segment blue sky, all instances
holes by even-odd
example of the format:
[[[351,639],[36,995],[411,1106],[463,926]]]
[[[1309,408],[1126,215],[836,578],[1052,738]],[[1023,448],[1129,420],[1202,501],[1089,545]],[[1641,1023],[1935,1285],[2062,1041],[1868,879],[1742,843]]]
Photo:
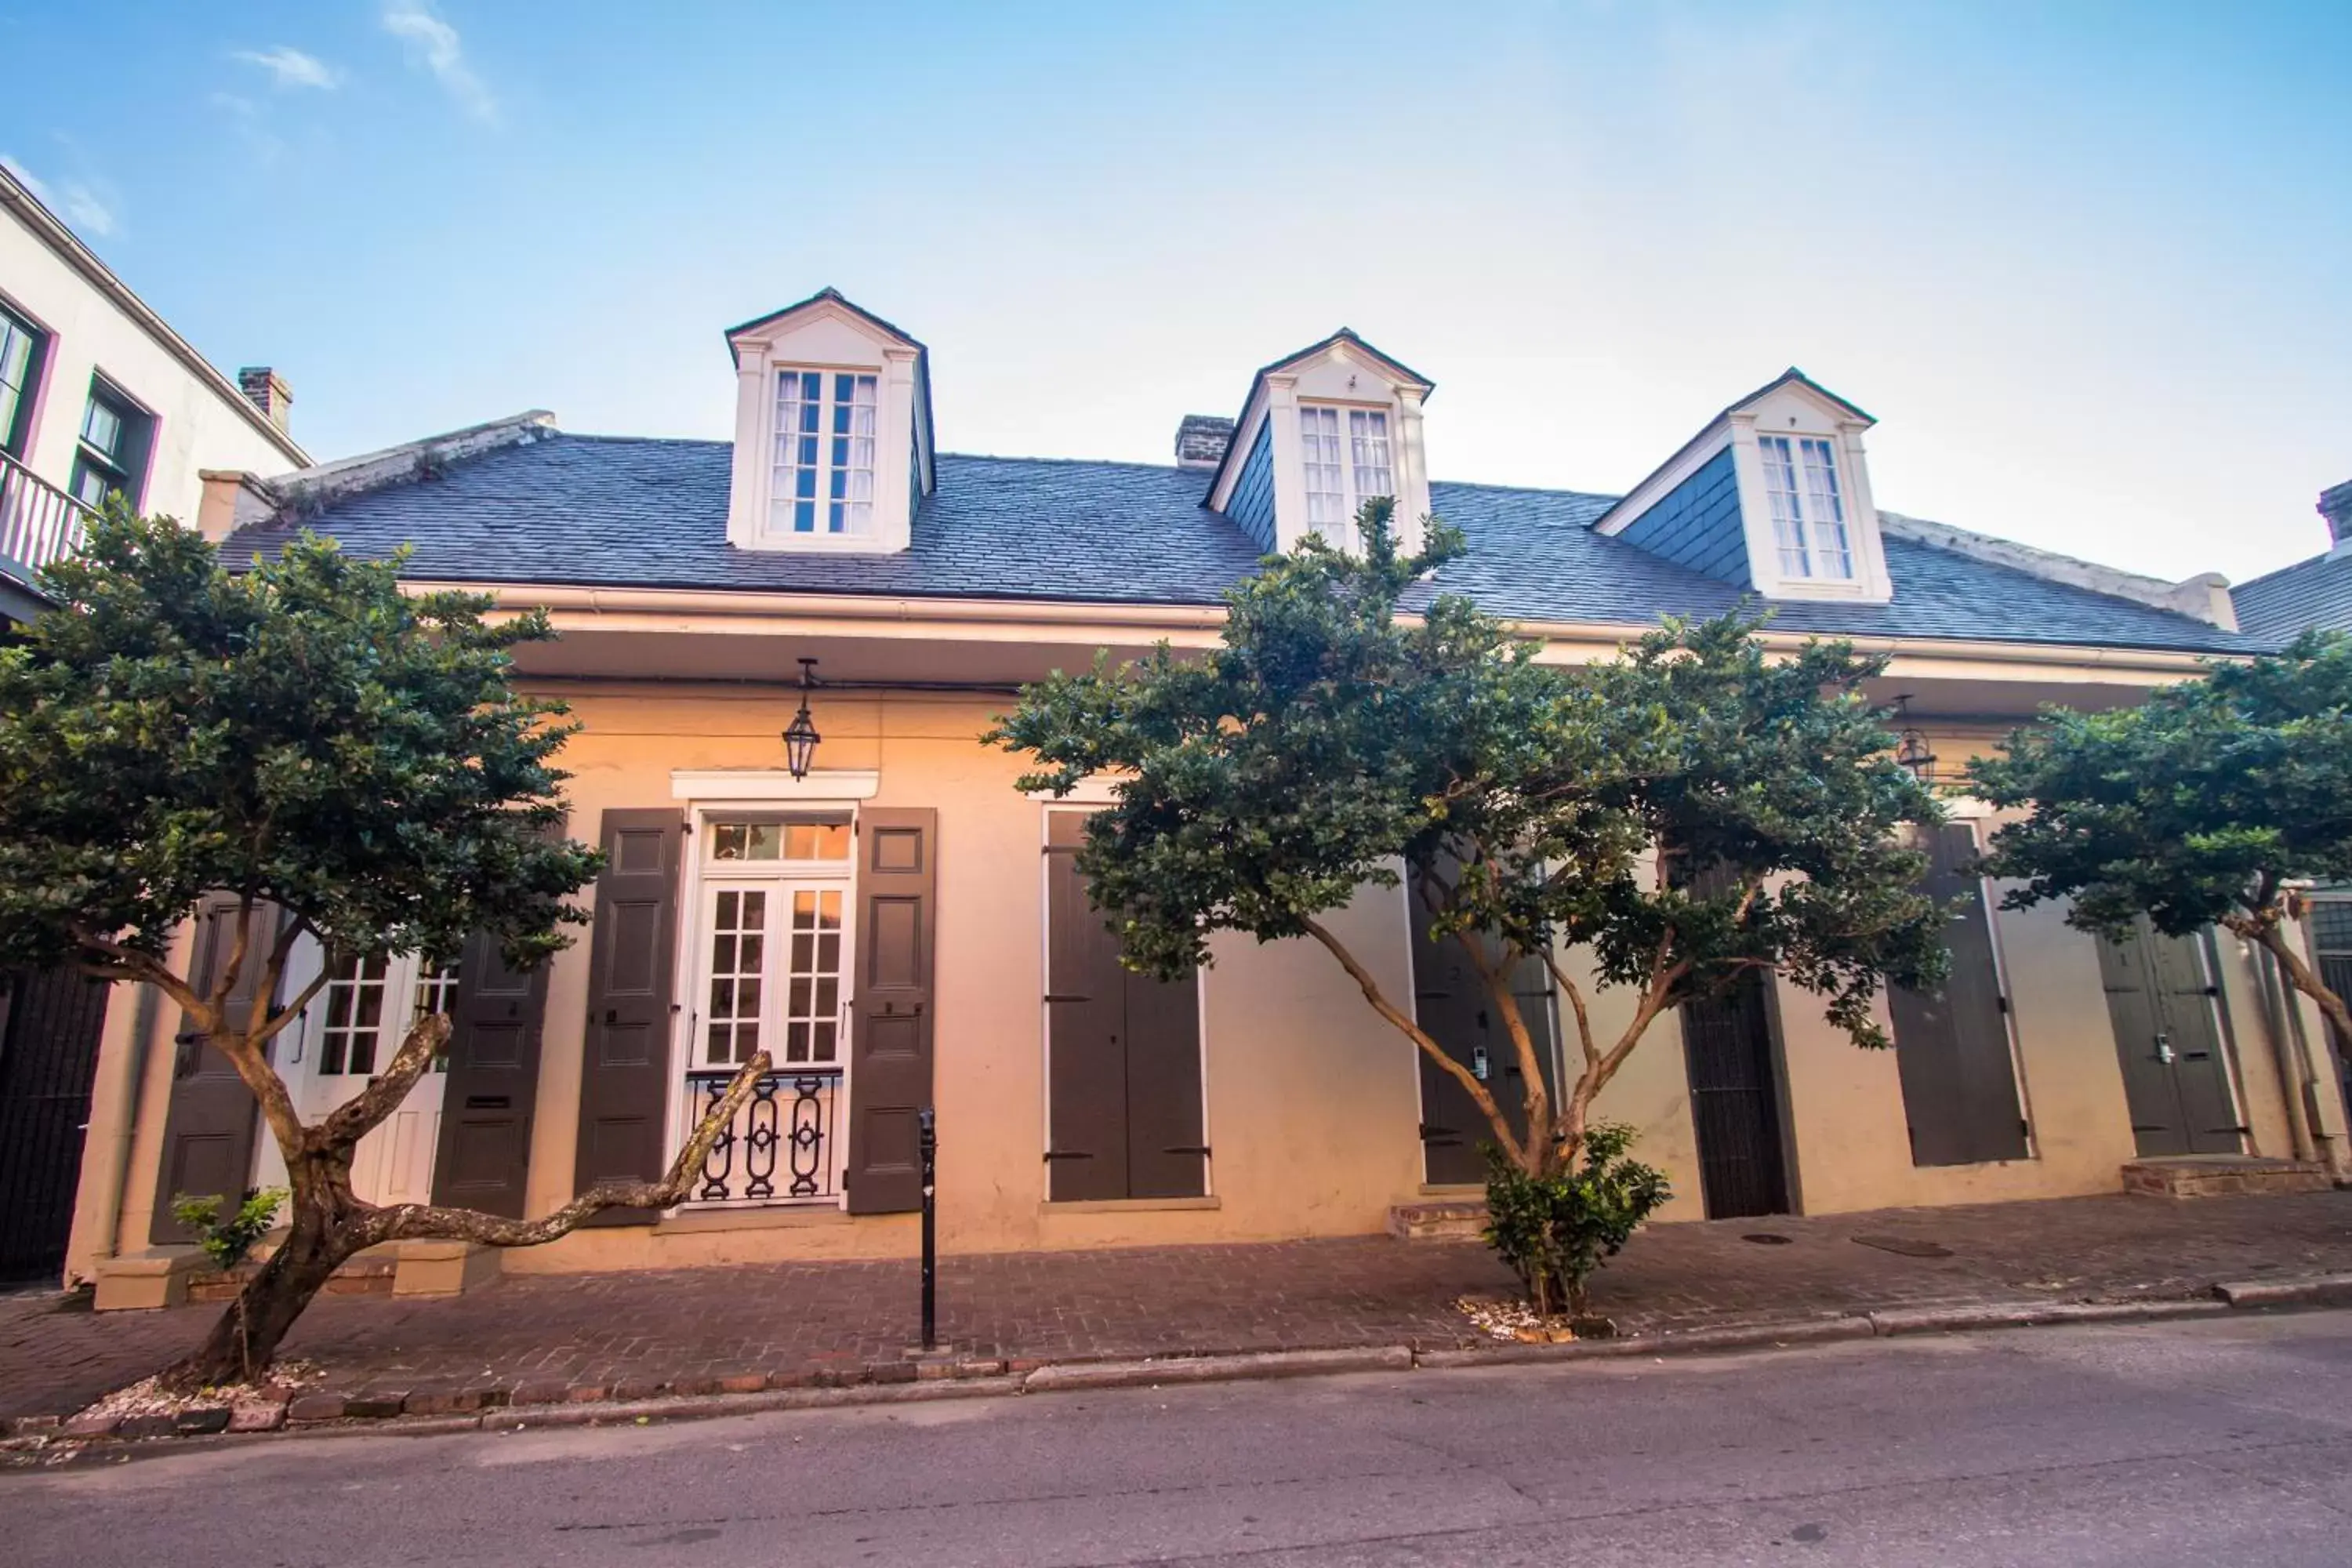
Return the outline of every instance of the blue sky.
[[[0,5],[0,54],[22,61],[103,60],[104,68],[12,71],[0,143],[112,266],[218,363],[271,363],[292,383],[296,433],[322,458],[541,405],[572,430],[725,437],[733,388],[720,330],[832,283],[931,344],[942,442],[952,450],[1163,460],[1181,413],[1234,411],[1254,367],[1346,323],[1437,381],[1427,432],[1435,477],[1620,490],[1656,465],[1721,405],[1793,363],[1874,413],[1873,472],[1881,505],[2169,576],[2214,568],[2242,579],[2320,548],[2315,491],[2352,473],[2352,5],[1756,4],[1203,6],[503,5],[452,0],[194,6],[121,1],[106,7]]]

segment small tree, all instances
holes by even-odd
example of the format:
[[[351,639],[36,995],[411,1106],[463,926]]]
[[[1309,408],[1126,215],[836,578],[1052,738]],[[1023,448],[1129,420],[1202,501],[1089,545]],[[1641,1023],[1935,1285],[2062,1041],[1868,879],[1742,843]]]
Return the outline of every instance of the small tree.
[[[1776,663],[1744,619],[1666,624],[1612,662],[1567,669],[1536,662],[1535,647],[1459,596],[1437,595],[1413,620],[1398,620],[1399,601],[1463,548],[1459,535],[1432,519],[1418,553],[1399,552],[1385,500],[1363,509],[1360,557],[1310,541],[1230,592],[1220,648],[1196,660],[1162,647],[1135,665],[1055,678],[1032,688],[990,737],[1041,763],[1018,787],[1066,793],[1091,773],[1117,778],[1117,804],[1092,819],[1078,859],[1099,906],[1114,912],[1127,963],[1166,977],[1209,960],[1213,931],[1315,940],[1348,972],[1372,1007],[1476,1103],[1507,1166],[1543,1182],[1574,1167],[1594,1103],[1661,1013],[1769,968],[1827,997],[1828,1016],[1862,1045],[1885,1045],[1868,1005],[1883,973],[1922,984],[1940,973],[1937,910],[1913,889],[1925,866],[1897,829],[1937,816],[1930,795],[1886,756],[1893,739],[1857,688],[1883,666],[1841,644],[1811,644]],[[1427,1031],[1324,920],[1366,888],[1402,880],[1434,938],[1458,941],[1508,1032],[1525,1089],[1515,1116]],[[1557,1102],[1513,992],[1513,972],[1530,958],[1548,967],[1572,1021],[1572,1082]],[[1588,949],[1593,983],[1634,992],[1628,1022],[1605,1038],[1592,1019],[1586,984],[1561,958],[1566,948]]]
[[[2023,879],[2002,901],[2011,909],[2064,896],[2070,925],[2120,939],[2144,913],[2158,931],[2178,937],[2216,924],[2269,952],[2291,983],[2324,1010],[2343,1039],[2352,1040],[2352,1011],[2305,959],[2285,928],[2301,916],[2301,885],[2352,881],[2352,643],[2339,635],[2307,633],[2279,655],[2211,665],[2204,678],[2156,689],[2139,705],[2094,714],[2047,709],[2038,724],[2011,733],[1999,756],[1978,760],[1969,772],[1976,791],[1996,805],[2029,813],[1994,834],[1986,864],[1990,874]]]
[[[75,963],[92,976],[152,984],[183,1011],[190,1032],[224,1056],[253,1094],[289,1173],[287,1233],[202,1347],[165,1374],[178,1387],[220,1382],[268,1364],[284,1335],[335,1268],[362,1248],[403,1237],[442,1237],[514,1247],[553,1240],[604,1207],[675,1204],[769,1061],[748,1064],[661,1183],[606,1183],[533,1222],[427,1205],[373,1205],[352,1192],[354,1147],[398,1107],[449,1037],[446,1016],[416,1020],[380,1074],[320,1121],[305,1122],[270,1060],[270,1043],[304,1011],[338,960],[394,952],[454,953],[472,932],[495,933],[509,963],[530,967],[569,943],[561,928],[586,918],[569,900],[597,873],[598,855],[562,837],[561,705],[519,696],[509,684],[514,647],[554,635],[542,614],[488,622],[489,599],[456,593],[404,594],[397,562],[359,563],[310,535],[239,574],[224,570],[213,547],[167,518],[140,519],[115,504],[93,521],[84,553],[45,573],[56,607],[0,651],[0,963]],[[235,900],[225,954],[207,976],[173,967],[173,933],[213,894]],[[296,942],[308,936],[323,949],[328,964],[295,994],[280,994]]]

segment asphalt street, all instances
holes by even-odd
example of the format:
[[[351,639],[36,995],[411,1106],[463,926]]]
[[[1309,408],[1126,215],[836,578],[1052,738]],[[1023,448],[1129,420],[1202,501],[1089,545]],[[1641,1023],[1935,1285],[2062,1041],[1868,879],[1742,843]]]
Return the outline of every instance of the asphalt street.
[[[1873,1342],[1739,1356],[1404,1373],[782,1414],[644,1428],[286,1438],[51,1471],[0,1474],[0,1561],[19,1564],[2340,1564],[2352,1561],[2352,1314],[2315,1314]]]

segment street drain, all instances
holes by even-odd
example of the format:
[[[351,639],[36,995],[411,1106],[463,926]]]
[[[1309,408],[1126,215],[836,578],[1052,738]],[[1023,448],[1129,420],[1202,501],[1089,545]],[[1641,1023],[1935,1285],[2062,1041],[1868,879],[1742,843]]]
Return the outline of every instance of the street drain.
[[[1760,1245],[1776,1246],[1791,1244],[1792,1238],[1787,1236],[1774,1233],[1749,1233],[1742,1236],[1741,1240]]]

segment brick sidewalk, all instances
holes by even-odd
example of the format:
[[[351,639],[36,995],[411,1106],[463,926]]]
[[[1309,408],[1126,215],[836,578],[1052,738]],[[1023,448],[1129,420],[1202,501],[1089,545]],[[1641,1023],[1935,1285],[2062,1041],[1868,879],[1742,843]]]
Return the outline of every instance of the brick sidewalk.
[[[1643,1233],[1600,1279],[1595,1300],[1629,1335],[1918,1305],[2195,1296],[2220,1280],[2352,1269],[2352,1193],[2187,1202],[2121,1197],[1662,1226]],[[743,1266],[597,1275],[512,1277],[467,1298],[436,1300],[322,1296],[294,1332],[288,1352],[321,1363],[337,1391],[422,1395],[490,1386],[637,1397],[770,1384],[912,1374],[900,1352],[916,1336],[917,1274],[912,1261]],[[1411,1343],[1420,1348],[1476,1342],[1451,1304],[1460,1295],[1506,1293],[1512,1281],[1484,1247],[1355,1238],[1290,1243],[959,1257],[941,1260],[941,1337],[970,1357],[1038,1361]],[[0,1297],[0,1416],[67,1414],[159,1366],[199,1339],[218,1307],[99,1316],[49,1296]]]

